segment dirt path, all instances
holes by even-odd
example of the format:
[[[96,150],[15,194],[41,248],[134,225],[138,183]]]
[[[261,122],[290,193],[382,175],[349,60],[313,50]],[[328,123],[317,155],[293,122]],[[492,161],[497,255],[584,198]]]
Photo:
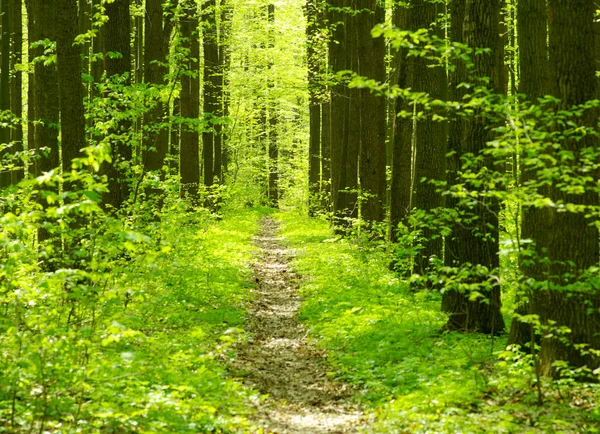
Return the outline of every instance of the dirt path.
[[[254,265],[256,284],[256,301],[249,311],[251,317],[249,329],[254,338],[240,349],[239,369],[244,373],[244,383],[270,396],[266,404],[260,407],[258,424],[264,428],[264,432],[285,434],[292,433],[354,433],[365,427],[367,423],[363,414],[351,405],[343,401],[353,393],[346,384],[331,381],[327,375],[326,355],[309,343],[306,338],[307,332],[297,318],[300,300],[297,294],[297,278],[288,268],[288,253],[277,236],[278,224],[272,219],[266,218],[261,221],[261,233],[254,241],[262,249],[259,261]]]

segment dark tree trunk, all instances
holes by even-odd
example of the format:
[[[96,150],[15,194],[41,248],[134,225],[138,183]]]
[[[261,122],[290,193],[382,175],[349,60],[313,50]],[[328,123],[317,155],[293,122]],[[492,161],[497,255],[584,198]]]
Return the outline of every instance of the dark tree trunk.
[[[432,119],[435,114],[444,115],[439,108],[432,107],[428,113],[426,108],[419,107],[417,111],[423,111],[425,115],[415,121],[415,136],[414,197],[413,204],[416,209],[429,212],[442,206],[443,202],[441,193],[438,184],[446,179],[447,122]],[[447,96],[447,84],[445,68],[434,61],[424,57],[414,56],[408,59],[413,65],[412,86],[413,91],[427,93],[431,99],[444,101]],[[422,275],[427,275],[431,269],[431,257],[442,258],[443,238],[435,227],[425,225],[421,228],[422,248],[415,259],[413,272]],[[432,33],[443,39],[444,35],[444,30],[435,24],[438,15],[444,12],[442,3],[433,3],[429,0],[417,0],[412,2],[412,6],[409,12],[411,29],[430,28],[434,25]]]
[[[520,1],[517,5],[519,60],[519,93],[525,95],[525,100],[533,104],[537,104],[539,99],[547,94],[548,51],[547,38],[548,13],[547,8],[547,0]],[[531,239],[535,234],[536,230],[545,233],[554,230],[548,226],[549,221],[545,217],[543,209],[524,205],[523,210],[521,240]],[[533,334],[531,326],[515,317],[512,321],[509,335],[508,344],[512,345],[516,344],[521,346],[523,350],[528,350]],[[522,259],[521,268],[525,275],[534,279],[543,280],[543,268],[535,258]],[[521,181],[526,188],[531,182],[535,182],[536,174],[534,170],[529,169],[526,160],[529,156],[525,151],[521,157],[524,162]],[[519,296],[516,301],[518,306],[516,310],[516,315],[527,315],[531,313],[529,303],[523,301],[530,298],[530,294],[525,294],[525,298]],[[547,195],[547,189],[541,189],[538,193]]]
[[[12,12],[11,19],[13,24],[12,35],[12,44],[11,69],[13,72],[11,83],[11,111],[18,120],[18,122],[11,131],[12,153],[20,153],[24,150],[23,141],[23,125],[22,121],[23,113],[23,99],[22,88],[23,82],[22,78],[23,74],[16,66],[21,64],[22,60],[23,30],[22,32],[22,4],[21,0],[12,0]],[[24,175],[24,168],[20,159],[14,162],[16,166],[12,172],[11,179],[11,183],[15,184],[22,180]]]
[[[230,19],[227,12],[230,8],[226,0],[221,0],[220,5],[220,19],[218,47],[218,56],[217,73],[215,78],[216,110],[215,115],[217,122],[214,126],[214,177],[218,183],[223,183],[223,126],[222,121],[224,114],[225,95],[224,91],[226,70],[229,54],[226,54],[230,30],[230,24],[226,21]]]
[[[89,97],[92,102],[94,98],[100,97],[98,87],[98,83],[100,83],[104,69],[103,55],[104,51],[104,46],[105,26],[96,27],[96,36],[93,37],[91,43],[91,51],[92,57],[90,60],[90,73],[93,80],[89,90]],[[91,0],[91,5],[92,17],[101,11],[102,0]]]
[[[319,30],[318,23],[318,6],[314,0],[307,0],[306,6],[307,28],[307,53],[308,75],[309,99],[309,172],[308,176],[309,186],[309,215],[314,216],[319,207],[319,200],[321,173],[321,113],[320,100],[319,55],[317,48],[318,34]]]
[[[391,170],[392,174],[390,186],[390,222],[389,239],[393,242],[397,241],[397,231],[400,224],[406,225],[411,206],[412,172],[412,143],[413,123],[412,116],[401,118],[396,117],[392,149],[392,165]],[[398,85],[402,90],[410,86],[412,70],[409,66],[406,49],[400,49],[398,65]],[[395,5],[393,21],[399,28],[406,29],[408,25],[408,11],[405,6]],[[396,114],[404,111],[408,113],[413,113],[412,104],[399,97],[396,101]]]
[[[105,25],[105,68],[107,77],[113,80],[118,79],[124,86],[131,83],[130,76],[132,68],[130,43],[131,31],[130,0],[117,0],[106,5],[106,13],[108,20]],[[112,162],[105,167],[108,180],[109,191],[104,195],[103,200],[105,204],[117,209],[121,208],[122,204],[126,201],[129,194],[128,181],[128,172],[133,156],[128,134],[132,125],[130,120],[124,119],[117,123],[114,130],[109,133],[115,137],[111,141]],[[122,57],[112,57],[106,53],[120,53]]]
[[[497,199],[486,194],[482,187],[474,185],[470,187],[478,195],[477,202],[461,208],[471,218],[456,226],[453,235],[456,239],[453,266],[468,268],[470,275],[467,282],[479,285],[478,292],[482,295],[473,299],[470,292],[449,289],[444,293],[446,306],[450,315],[447,328],[452,330],[469,331],[494,334],[504,331],[505,326],[500,310],[500,288],[494,275],[498,272],[499,262],[499,242],[498,223],[499,205]],[[501,59],[497,51],[502,49],[499,29],[500,15],[500,0],[491,0],[484,2],[473,0],[466,0],[464,30],[466,42],[470,47],[486,47],[491,49],[491,54],[474,54],[472,60],[474,64],[473,71],[475,78],[482,77],[490,78],[485,84],[491,93],[504,93]],[[470,154],[482,156],[490,136],[493,125],[481,112],[476,111],[463,126],[463,135],[459,156]],[[495,170],[490,156],[483,156],[483,161],[479,169]]]
[[[336,223],[341,234],[352,225],[352,220],[358,218],[359,214],[358,209],[359,169],[358,164],[362,135],[361,102],[360,98],[361,94],[358,89],[351,89],[344,83],[344,92],[346,99],[345,103],[347,107],[344,119],[344,134],[341,146],[339,184],[338,198],[336,208]],[[349,0],[345,3],[352,9],[345,12],[345,57],[344,62],[346,70],[359,71],[359,59],[358,46],[360,29],[359,24],[359,16],[355,13],[358,7],[357,0]]]
[[[327,100],[322,102],[321,107],[321,168],[322,172],[321,177],[321,183],[320,192],[322,200],[321,207],[327,212],[331,211],[331,127],[331,94],[330,89],[327,89],[326,94]]]
[[[11,19],[11,9],[9,6],[9,0],[0,0],[1,27],[0,36],[1,36],[0,43],[0,111],[10,111],[10,73],[9,75],[11,50],[10,51]],[[0,126],[0,145],[6,145],[10,142],[11,130],[10,126],[4,127]],[[0,187],[5,187],[11,184],[11,171],[8,169],[0,169]],[[0,150],[0,159],[7,160],[9,152],[6,150]],[[2,167],[7,163],[2,162]]]
[[[219,110],[218,83],[219,50],[217,37],[216,16],[216,0],[207,0],[204,7],[203,16],[203,22],[205,26],[203,36],[204,58],[204,80],[203,84],[204,88],[203,92],[204,98],[204,115],[205,119],[208,123],[202,135],[203,145],[203,171],[204,185],[208,186],[212,186],[214,182],[214,140],[215,132],[214,127],[215,117]]]
[[[55,7],[57,11],[57,67],[59,91],[62,160],[63,175],[71,172],[73,160],[83,156],[80,151],[85,145],[85,124],[83,100],[83,87],[81,75],[81,58],[79,46],[73,44],[78,33],[77,28],[72,22],[77,22],[77,0],[57,0]],[[75,186],[73,182],[66,182],[64,190],[73,190]]]
[[[182,90],[179,97],[174,99],[171,115],[170,130],[170,144],[169,148],[170,164],[171,173],[179,173],[180,169],[179,161],[180,155],[179,153],[180,147],[181,127],[176,118],[181,116],[181,96]],[[181,77],[181,81],[183,81],[183,77]]]
[[[542,232],[545,227],[533,227],[531,236],[539,252],[547,252],[547,261],[545,285],[532,291],[531,304],[532,312],[538,315],[543,326],[551,325],[553,332],[545,333],[540,354],[542,374],[558,375],[554,362],[561,360],[575,367],[586,367],[593,370],[600,366],[600,357],[596,354],[600,349],[600,335],[597,330],[600,319],[600,299],[597,286],[591,282],[579,287],[573,283],[584,278],[583,273],[590,267],[597,266],[599,256],[598,229],[583,211],[572,211],[567,205],[563,211],[548,207],[542,210],[552,231],[548,233]],[[598,84],[595,74],[594,16],[595,4],[586,0],[549,0],[549,91],[560,100],[559,109],[570,110],[572,106],[597,98]],[[598,152],[598,138],[592,135],[587,135],[578,140],[566,137],[560,142],[561,150],[552,149],[553,155],[562,165],[569,165],[580,174],[590,178],[589,182],[578,185],[582,190],[579,194],[560,187],[561,183],[552,183],[549,196],[553,203],[573,204],[577,207],[598,206],[597,182],[598,172],[592,176],[584,169],[577,167],[591,151]],[[598,120],[597,108],[583,111],[579,119],[571,119],[581,126],[596,128]],[[570,331],[562,336],[554,327],[567,327]],[[566,151],[574,158],[568,162],[562,157]],[[576,346],[586,345],[585,352]],[[597,379],[597,375],[589,373],[590,377]]]
[[[279,166],[278,127],[278,115],[277,102],[272,96],[273,90],[275,85],[269,71],[268,96],[268,114],[269,118],[268,135],[268,146],[269,162],[268,167],[269,171],[268,190],[268,197],[272,206],[277,207],[279,206],[280,193],[279,188]],[[267,17],[269,46],[271,50],[274,48],[274,32],[273,28],[275,21],[275,4],[269,4]],[[271,70],[273,65],[269,64],[269,70]]]
[[[345,146],[345,139],[347,135],[348,100],[347,89],[342,83],[336,82],[331,87],[331,97],[330,122],[331,128],[330,139],[331,175],[331,200],[334,217],[334,224],[338,224],[338,219],[342,210],[340,206],[340,190],[345,189],[345,185],[341,185],[342,174],[345,170],[345,165],[342,161],[342,151]],[[347,69],[346,62],[346,16],[339,10],[349,4],[347,0],[333,0],[329,2],[330,8],[328,12],[329,22],[332,27],[329,45],[329,65],[333,74]]]
[[[361,139],[360,148],[360,189],[365,196],[361,202],[361,218],[368,222],[382,222],[385,217],[386,187],[386,102],[384,98],[373,93],[368,89],[362,89],[358,91],[360,100],[360,135]],[[385,9],[378,0],[357,0],[357,9],[362,12],[357,15],[357,32],[358,74],[381,83],[385,82],[385,42],[383,37],[373,38],[370,31],[377,25],[385,22]]]
[[[200,177],[199,144],[199,136],[197,124],[199,116],[199,76],[193,77],[192,73],[198,72],[198,61],[200,54],[199,49],[197,8],[192,6],[185,9],[186,13],[181,24],[181,35],[183,39],[184,47],[189,49],[189,68],[182,74],[181,83],[181,114],[188,122],[183,124],[181,134],[180,158],[181,196],[187,197],[193,201],[197,200]]]
[[[33,148],[36,152],[34,172],[36,176],[57,168],[60,163],[59,157],[58,136],[59,112],[58,79],[55,64],[44,64],[44,62],[36,62],[34,68],[34,76],[33,101],[29,101],[35,108],[35,140]],[[29,25],[32,30],[30,44],[39,40],[48,39],[52,41],[56,41],[56,12],[54,7],[44,0],[32,0],[30,4],[29,17]],[[38,47],[33,50],[35,57],[43,55],[43,47]],[[47,150],[42,151],[43,147]]]
[[[86,34],[92,30],[92,0],[78,0],[78,28],[79,34]],[[91,75],[90,66],[90,51],[92,46],[90,40],[85,40],[87,41],[81,44],[82,66],[82,71],[87,75]],[[84,94],[87,104],[89,100],[94,83],[85,82]],[[91,126],[93,122],[91,118],[86,121],[87,126]]]
[[[230,44],[231,32],[233,9],[233,5],[227,0],[222,0],[221,7],[221,35],[219,47],[219,57],[222,70],[221,85],[222,114],[225,118],[229,116],[229,93],[228,89],[229,79],[229,72],[231,65],[231,51]],[[227,174],[230,161],[230,150],[228,146],[228,135],[229,125],[220,126],[221,144],[221,182],[224,182],[224,176]]]
[[[162,2],[161,0],[146,0],[146,17],[144,29],[144,82],[160,88],[164,83],[165,70],[163,66],[165,62],[164,42],[165,38]],[[167,152],[168,142],[168,129],[164,127],[165,109],[163,102],[158,99],[150,103],[155,105],[153,109],[143,117],[144,126],[142,152],[143,163],[145,171],[157,171],[162,169]]]

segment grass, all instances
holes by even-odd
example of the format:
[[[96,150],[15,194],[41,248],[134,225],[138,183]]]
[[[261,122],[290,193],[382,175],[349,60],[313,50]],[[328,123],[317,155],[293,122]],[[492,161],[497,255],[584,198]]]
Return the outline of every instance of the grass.
[[[16,293],[20,298],[19,303],[28,306],[23,319],[30,327],[18,333],[0,333],[0,432],[115,433],[253,432],[249,416],[253,410],[252,402],[259,399],[256,393],[230,378],[224,367],[234,355],[231,345],[244,338],[245,310],[250,300],[251,272],[249,265],[256,249],[252,240],[265,209],[227,211],[222,220],[216,221],[206,213],[166,212],[158,229],[159,245],[143,245],[147,252],[139,253],[110,272],[110,277],[96,296],[89,296],[74,315],[80,322],[64,327],[68,305],[61,301],[64,297],[59,276],[45,285],[45,290]],[[33,280],[30,288],[40,287]]]
[[[296,272],[305,276],[300,289],[303,297],[302,319],[309,327],[312,338],[330,354],[331,375],[354,385],[358,392],[356,399],[366,402],[377,416],[375,431],[389,433],[470,432],[595,432],[600,420],[600,412],[595,406],[599,390],[596,386],[553,383],[543,380],[545,404],[537,407],[535,382],[530,361],[522,355],[505,351],[506,340],[479,335],[440,332],[447,318],[440,311],[440,294],[435,292],[411,292],[406,283],[388,269],[389,259],[376,243],[339,239],[332,235],[326,222],[289,213],[276,215],[282,222],[282,234],[295,253],[292,265]]]

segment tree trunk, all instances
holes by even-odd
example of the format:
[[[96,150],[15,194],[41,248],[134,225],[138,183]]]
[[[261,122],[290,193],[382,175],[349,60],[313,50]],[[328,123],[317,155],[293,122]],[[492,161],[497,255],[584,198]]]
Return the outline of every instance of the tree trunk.
[[[375,94],[368,89],[362,89],[358,91],[360,102],[360,135],[361,139],[360,148],[360,190],[366,196],[361,199],[361,218],[367,222],[383,222],[385,217],[386,187],[386,102],[384,97]],[[371,37],[371,31],[376,24],[385,23],[385,9],[378,0],[357,0],[357,8],[360,12],[357,16],[357,32],[358,74],[381,83],[385,82],[385,42],[383,37],[375,38]]]
[[[495,334],[503,331],[505,327],[500,310],[500,288],[494,275],[498,272],[499,262],[499,244],[498,221],[499,205],[497,199],[485,194],[483,187],[469,186],[478,196],[474,204],[458,206],[460,210],[469,218],[455,225],[453,235],[456,241],[452,246],[455,250],[450,255],[452,266],[468,270],[469,275],[464,283],[477,285],[478,298],[470,291],[448,288],[444,294],[443,307],[451,315],[446,326],[450,330],[473,331],[489,334]],[[484,84],[491,93],[504,93],[502,74],[501,56],[497,54],[502,48],[499,32],[500,12],[500,0],[491,0],[484,2],[473,0],[466,0],[464,28],[465,41],[471,47],[486,47],[491,49],[491,54],[474,54],[472,60],[475,79],[488,76],[489,80]],[[477,111],[462,125],[463,133],[457,157],[469,154],[476,156],[483,156],[483,162],[474,170],[483,169],[494,171],[494,166],[491,157],[482,155],[489,139],[493,125],[481,111]]]
[[[200,180],[199,137],[197,123],[199,116],[199,90],[198,75],[192,77],[191,73],[198,71],[198,61],[200,54],[199,49],[197,7],[187,5],[181,25],[181,35],[183,39],[184,48],[189,49],[189,67],[181,76],[181,115],[187,122],[183,124],[181,133],[180,158],[181,196],[186,197],[193,201],[198,200],[198,189]]]
[[[519,93],[525,95],[525,100],[533,104],[538,104],[538,98],[543,97],[547,92],[548,50],[547,39],[547,27],[548,23],[547,0],[531,0],[518,2],[517,6],[519,61]],[[544,233],[550,233],[553,229],[548,226],[548,221],[545,217],[543,209],[525,205],[523,209],[521,240],[531,240],[537,231]],[[508,342],[509,345],[520,345],[523,350],[528,350],[527,343],[531,342],[533,334],[531,326],[516,317],[512,320]],[[533,279],[544,280],[543,266],[534,258],[522,258],[520,266],[525,275]],[[535,182],[537,176],[534,170],[529,169],[527,164],[528,152],[524,152],[522,156],[522,174],[521,181],[526,188],[530,183]],[[517,306],[516,315],[527,315],[531,313],[529,303],[524,301],[530,298],[531,294],[526,292],[524,300],[520,295],[516,300]],[[540,187],[536,193],[548,195],[547,189]],[[523,143],[524,148],[529,144]]]
[[[226,22],[230,18],[226,11],[231,7],[227,4],[227,0],[221,0],[220,5],[220,20],[218,46],[218,57],[217,72],[214,83],[216,98],[216,110],[215,115],[217,122],[214,126],[214,176],[218,183],[223,183],[223,126],[222,122],[224,114],[224,101],[225,97],[224,90],[227,59],[230,55],[226,54],[230,30],[230,23]]]
[[[342,173],[345,169],[345,165],[342,161],[342,151],[345,146],[345,139],[347,135],[348,100],[347,95],[347,88],[341,83],[336,80],[331,89],[331,100],[330,119],[331,131],[330,135],[331,171],[331,196],[332,210],[334,217],[334,224],[337,225],[340,214],[340,190],[344,189],[346,185],[341,185]],[[348,0],[331,0],[329,4],[328,16],[331,29],[331,38],[329,44],[329,63],[332,75],[346,69],[346,16],[339,10],[348,5]]]
[[[130,76],[132,68],[130,43],[131,31],[130,0],[117,0],[106,5],[106,13],[108,20],[105,25],[105,42],[104,49],[105,67],[107,78],[118,81],[127,86],[131,83]],[[108,180],[109,191],[103,196],[103,202],[118,210],[126,200],[129,194],[128,181],[128,171],[133,157],[132,150],[129,140],[129,131],[132,127],[131,120],[123,119],[116,124],[114,130],[109,133],[115,138],[111,140],[112,162],[105,167]],[[120,53],[122,57],[113,57],[107,53]]]
[[[218,88],[217,84],[218,80],[219,50],[218,46],[216,20],[216,0],[207,0],[204,6],[203,15],[203,22],[205,26],[203,38],[204,54],[204,88],[203,92],[204,98],[204,118],[208,122],[202,135],[203,143],[203,171],[204,185],[208,186],[212,186],[214,182],[214,140],[215,132],[214,127],[215,121],[215,117],[218,111],[218,103],[219,99],[217,94]]]
[[[77,19],[77,0],[56,0],[57,18],[57,67],[59,91],[62,163],[63,175],[71,173],[73,160],[82,157],[81,150],[85,145],[85,124],[83,100],[83,87],[81,75],[81,58],[79,46],[73,44],[78,33],[77,27],[72,25]],[[71,190],[75,188],[74,182],[66,182],[64,189]]]
[[[55,64],[44,64],[44,62],[36,62],[34,68],[33,106],[35,107],[35,141],[33,147],[36,151],[34,172],[36,176],[57,168],[60,164],[59,155],[58,136],[59,112],[58,79]],[[56,21],[55,8],[44,0],[31,0],[29,15],[29,25],[32,29],[30,44],[39,40],[48,39],[52,41],[56,41]],[[38,47],[33,50],[35,57],[43,55],[43,47]]]
[[[550,326],[551,332],[546,332],[542,342],[540,357],[542,373],[548,375],[559,374],[554,364],[558,360],[566,361],[570,366],[587,368],[593,370],[600,366],[600,357],[596,354],[600,349],[600,337],[598,333],[600,299],[596,285],[588,281],[579,285],[574,283],[585,280],[584,272],[590,267],[597,267],[599,255],[598,229],[584,211],[574,211],[568,206],[561,210],[550,206],[543,210],[549,226],[553,229],[550,233],[542,233],[543,227],[536,226],[532,230],[532,238],[539,252],[547,251],[547,271],[544,286],[532,291],[531,308],[533,313],[538,315],[543,326]],[[572,106],[597,98],[598,85],[595,74],[594,14],[595,4],[586,0],[549,0],[549,91],[560,100],[558,109],[571,110]],[[562,182],[551,184],[549,198],[556,204],[572,204],[576,207],[597,206],[598,198],[596,181],[598,173],[591,175],[578,165],[585,161],[590,151],[598,153],[598,138],[588,134],[577,140],[567,137],[560,142],[561,149],[552,148],[553,155],[560,163],[590,178],[588,182],[578,186],[582,192],[569,191],[569,186],[561,187]],[[583,127],[596,128],[598,120],[598,109],[587,109],[579,118],[570,120]],[[556,331],[560,327],[567,327],[568,332]],[[564,159],[565,152],[572,156],[572,160]],[[587,372],[588,377],[597,379],[597,375]],[[576,348],[583,344],[586,349]]]
[[[443,205],[442,196],[438,184],[446,179],[447,122],[432,119],[435,114],[446,115],[440,109],[433,107],[427,112],[426,108],[417,107],[417,111],[423,111],[425,115],[415,121],[415,151],[414,196],[413,205],[416,209],[426,211],[430,216],[432,211]],[[418,56],[414,56],[407,60],[413,64],[412,91],[427,93],[431,99],[446,100],[447,94],[447,84],[445,68],[433,60]],[[442,258],[443,239],[437,228],[428,225],[428,218],[421,229],[422,247],[415,259],[413,273],[427,275],[432,268],[431,258]],[[409,12],[410,20],[409,27],[414,30],[421,28],[434,28],[429,32],[438,36],[441,40],[444,36],[444,29],[434,24],[438,15],[444,12],[442,3],[433,3],[428,0],[414,0]]]
[[[163,9],[161,0],[146,0],[146,17],[144,29],[144,82],[159,88],[164,84],[164,66],[165,61],[164,42],[165,36],[163,24]],[[143,117],[144,127],[142,149],[142,157],[145,171],[157,171],[163,168],[168,146],[168,129],[164,127],[165,108],[163,103],[159,98],[150,103],[155,104],[153,109]]]
[[[11,52],[10,48],[11,30],[11,9],[9,4],[9,0],[0,0],[1,28],[0,37],[0,111],[10,111],[10,81],[9,77],[10,61]],[[5,164],[9,161],[2,161],[0,171],[0,187],[5,187],[11,184],[11,172],[9,168],[4,169]],[[10,142],[11,130],[10,126],[4,127],[0,126],[0,145],[6,145]],[[0,160],[8,160],[9,151],[5,149],[0,151]]]
[[[309,101],[309,172],[308,176],[309,186],[309,215],[314,216],[319,208],[319,200],[321,169],[321,120],[320,93],[319,60],[319,54],[317,51],[318,31],[318,6],[314,0],[307,0],[306,5],[307,29],[307,53],[308,75]]]
[[[219,57],[222,70],[221,83],[221,96],[222,114],[226,119],[229,115],[229,92],[228,88],[229,80],[229,72],[231,65],[231,51],[230,44],[233,9],[233,5],[227,0],[222,0],[221,7],[221,26],[219,50]],[[221,146],[221,182],[224,182],[224,176],[227,174],[230,161],[231,152],[228,145],[228,137],[229,125],[220,126]]]
[[[269,70],[268,77],[269,81],[267,86],[268,90],[267,94],[269,123],[268,130],[268,152],[269,156],[268,173],[269,178],[268,183],[268,197],[272,206],[278,207],[280,198],[279,187],[279,166],[278,129],[278,111],[276,99],[272,96],[275,85],[273,78],[271,76],[272,64],[269,64]],[[275,4],[268,4],[268,16],[267,14],[268,30],[269,47],[272,51],[274,47],[274,33],[273,28],[275,21]]]
[[[22,64],[23,35],[22,24],[22,4],[21,0],[12,0],[12,14],[11,19],[14,27],[12,31],[13,36],[12,43],[11,69],[13,72],[13,77],[11,83],[11,111],[18,121],[11,132],[11,138],[13,154],[20,153],[24,150],[23,141],[23,124],[22,120],[23,114],[23,97],[22,88],[23,82],[22,78],[23,74],[16,66]],[[23,163],[19,160],[15,161],[16,166],[12,172],[11,179],[11,184],[17,184],[24,176],[24,172]]]
[[[401,118],[397,117],[394,132],[392,151],[392,165],[391,170],[392,174],[390,186],[390,196],[389,239],[393,242],[397,242],[398,228],[400,224],[407,225],[407,218],[411,209],[412,169],[412,143],[413,123],[412,116]],[[410,86],[412,70],[409,66],[407,49],[401,48],[399,55],[399,62],[397,75],[399,88],[404,89]],[[396,5],[393,11],[393,21],[402,29],[406,29],[408,25],[408,9],[404,6]],[[399,97],[396,100],[396,115],[403,111],[409,113],[413,112],[412,104]]]

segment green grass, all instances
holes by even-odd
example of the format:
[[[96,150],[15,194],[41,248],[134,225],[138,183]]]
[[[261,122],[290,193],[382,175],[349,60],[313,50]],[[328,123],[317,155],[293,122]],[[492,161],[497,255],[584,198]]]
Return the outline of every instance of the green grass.
[[[259,398],[255,393],[229,377],[224,366],[235,356],[231,345],[244,338],[245,308],[250,301],[251,273],[249,265],[256,248],[251,240],[258,228],[258,221],[268,210],[246,210],[226,212],[222,220],[216,221],[205,213],[165,212],[158,227],[160,245],[143,245],[145,252],[136,255],[113,270],[96,297],[89,296],[84,307],[74,313],[74,318],[82,317],[80,324],[64,327],[64,294],[58,278],[49,283],[45,292],[31,290],[21,302],[29,306],[25,319],[32,327],[23,341],[16,333],[0,335],[0,432],[5,432],[108,433],[253,432],[252,424],[248,419],[253,409],[251,402]]]
[[[558,396],[570,387],[544,383],[546,402],[541,408],[535,405],[535,391],[531,365],[524,359],[505,352],[500,360],[499,353],[504,351],[506,340],[478,335],[440,332],[447,318],[440,311],[440,294],[433,292],[411,292],[406,283],[388,269],[389,257],[373,243],[339,239],[332,235],[326,222],[290,214],[279,213],[276,217],[282,221],[282,234],[295,253],[292,265],[295,271],[304,277],[301,286],[303,301],[301,315],[318,345],[330,353],[331,375],[354,385],[358,391],[357,398],[369,404],[379,419],[374,430],[387,433],[440,432],[563,432],[592,432],[600,414],[597,410],[591,413],[574,407],[570,401]],[[597,388],[591,386],[578,392],[588,410],[597,397]]]

